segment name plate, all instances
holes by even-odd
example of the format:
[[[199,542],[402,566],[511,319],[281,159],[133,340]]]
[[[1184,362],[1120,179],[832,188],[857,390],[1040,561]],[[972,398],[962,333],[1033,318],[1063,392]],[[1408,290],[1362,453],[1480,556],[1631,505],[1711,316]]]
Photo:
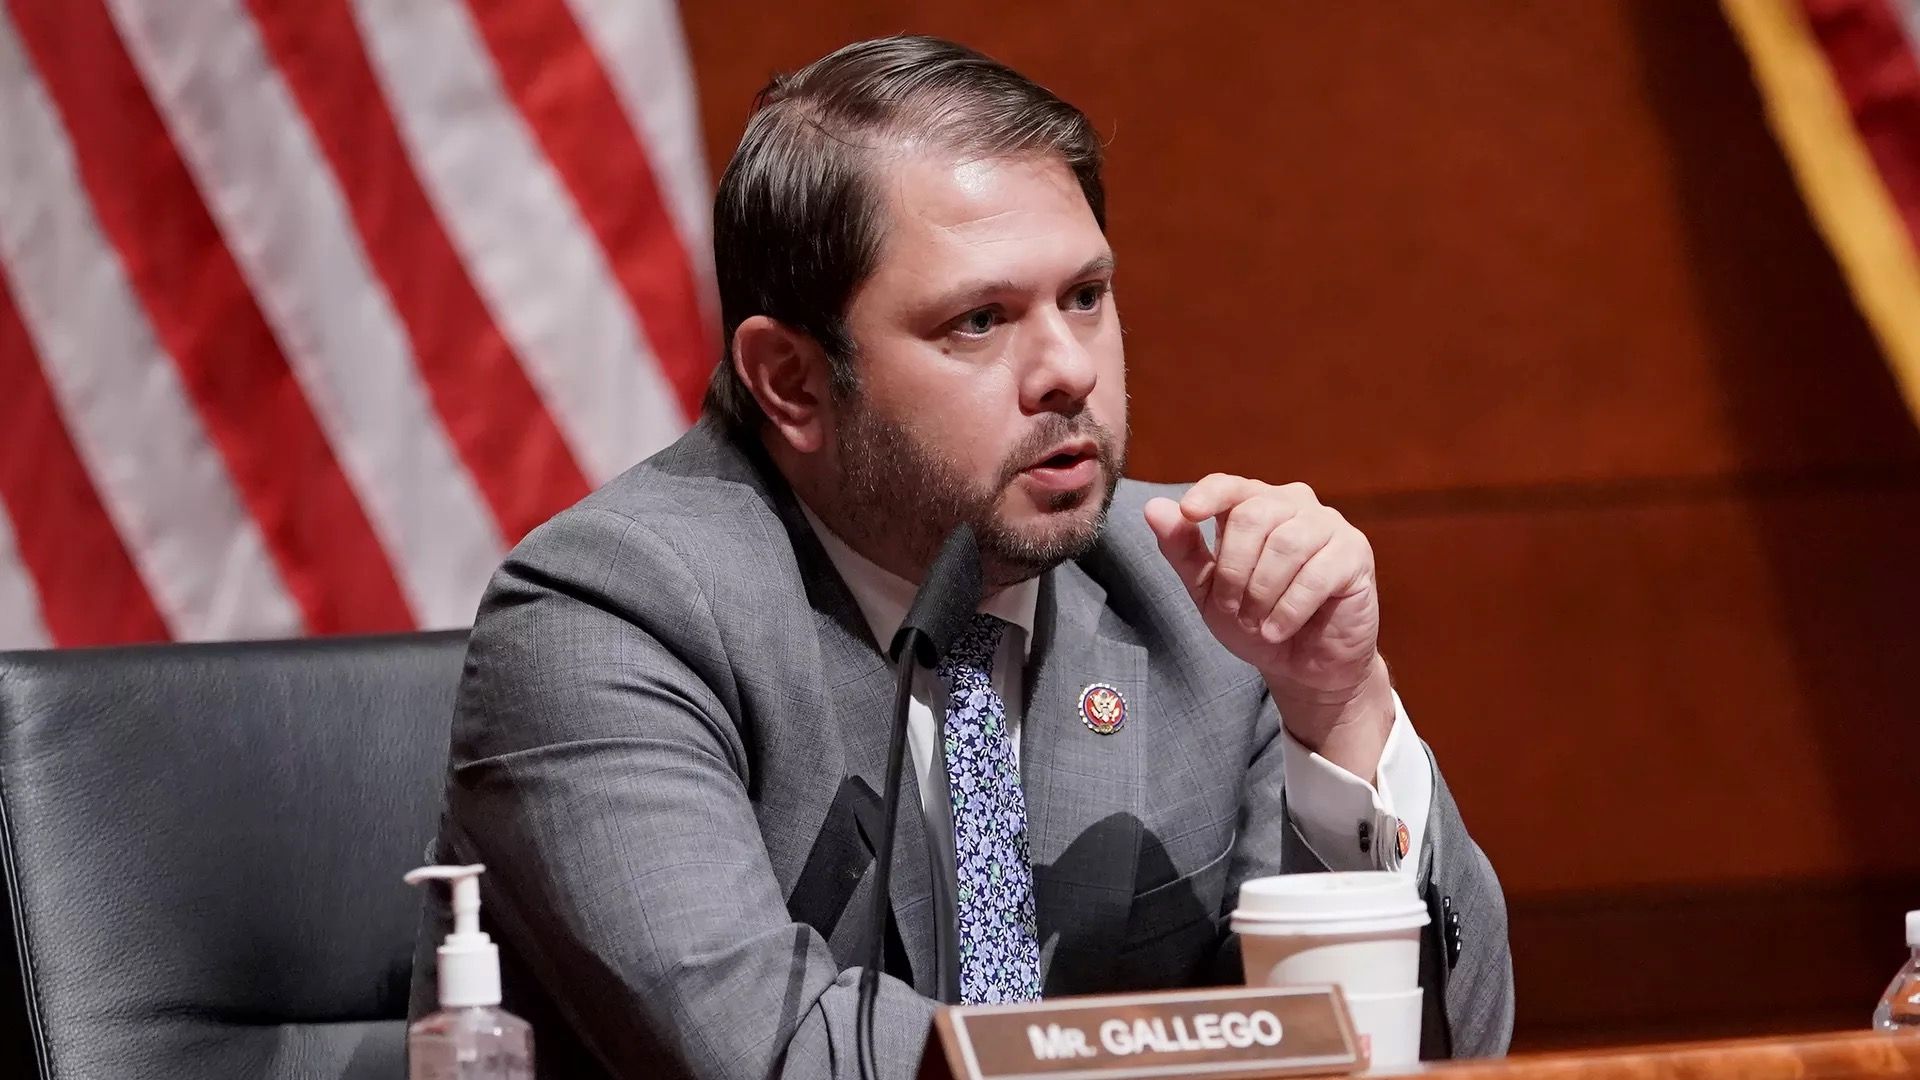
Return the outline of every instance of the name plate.
[[[1143,1080],[1151,1078],[1202,1076],[1217,1079],[1353,1073],[1366,1065],[1344,998],[1337,988],[1224,988],[1185,991],[1069,997],[1022,1005],[950,1007],[936,1014],[935,1027],[951,1075],[959,1080]]]

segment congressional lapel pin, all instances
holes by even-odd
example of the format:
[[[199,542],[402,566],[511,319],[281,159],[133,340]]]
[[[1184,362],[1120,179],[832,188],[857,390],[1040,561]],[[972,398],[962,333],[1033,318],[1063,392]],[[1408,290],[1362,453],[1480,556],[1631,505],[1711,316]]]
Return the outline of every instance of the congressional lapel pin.
[[[1103,683],[1092,683],[1083,690],[1079,702],[1081,718],[1087,727],[1097,734],[1108,735],[1117,731],[1125,724],[1127,707],[1124,696],[1116,687]]]

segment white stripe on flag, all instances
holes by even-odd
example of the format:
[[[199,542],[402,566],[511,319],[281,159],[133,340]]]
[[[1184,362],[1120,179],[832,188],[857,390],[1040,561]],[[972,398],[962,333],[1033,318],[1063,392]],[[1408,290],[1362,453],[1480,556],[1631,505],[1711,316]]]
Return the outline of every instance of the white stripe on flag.
[[[53,641],[40,616],[40,603],[36,589],[20,557],[14,534],[5,507],[0,505],[0,649],[45,648]]]
[[[86,200],[68,140],[7,16],[0,15],[0,216],[0,256],[8,265],[19,312],[100,498],[174,637],[187,640],[299,634],[303,626],[251,517],[244,511],[186,393],[172,359],[163,352]]]
[[[519,355],[591,483],[601,483],[670,441],[684,426],[674,392],[665,379],[593,235],[508,97],[468,11],[455,0],[355,0],[356,19],[410,155],[434,204],[496,321]]]
[[[122,35],[180,150],[372,524],[417,617],[425,627],[468,626],[485,585],[504,552],[503,542],[472,478],[460,462],[419,378],[409,340],[361,245],[351,213],[307,121],[271,63],[252,19],[235,0],[108,0]]]
[[[707,176],[694,79],[676,6],[666,0],[566,0],[588,41],[593,47],[645,149],[681,240],[697,273],[704,301],[717,319],[717,302],[712,293],[712,256],[710,232],[712,193]]]

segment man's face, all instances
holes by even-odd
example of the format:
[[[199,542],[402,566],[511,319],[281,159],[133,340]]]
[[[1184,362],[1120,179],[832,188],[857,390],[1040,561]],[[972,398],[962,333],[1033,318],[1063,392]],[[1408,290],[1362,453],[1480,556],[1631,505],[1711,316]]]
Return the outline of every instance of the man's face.
[[[1123,342],[1111,291],[1112,254],[1071,171],[1056,158],[958,160],[942,155],[909,154],[881,165],[885,233],[874,273],[856,290],[847,310],[859,386],[850,399],[836,402],[833,437],[841,478],[837,525],[900,568],[923,569],[948,530],[964,521],[979,534],[988,581],[1003,586],[1085,553],[1096,537],[1121,471],[1127,437]]]

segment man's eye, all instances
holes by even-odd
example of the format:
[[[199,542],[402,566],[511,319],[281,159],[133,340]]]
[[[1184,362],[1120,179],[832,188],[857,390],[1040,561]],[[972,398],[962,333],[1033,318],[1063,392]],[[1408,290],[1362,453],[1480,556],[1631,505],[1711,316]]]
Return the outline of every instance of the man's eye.
[[[1106,288],[1103,284],[1089,284],[1081,287],[1072,294],[1070,301],[1075,310],[1084,311],[1091,311],[1097,307],[1101,298],[1105,294]]]
[[[991,309],[981,309],[963,316],[955,326],[959,332],[972,335],[983,335],[991,331],[998,323],[997,313]]]

